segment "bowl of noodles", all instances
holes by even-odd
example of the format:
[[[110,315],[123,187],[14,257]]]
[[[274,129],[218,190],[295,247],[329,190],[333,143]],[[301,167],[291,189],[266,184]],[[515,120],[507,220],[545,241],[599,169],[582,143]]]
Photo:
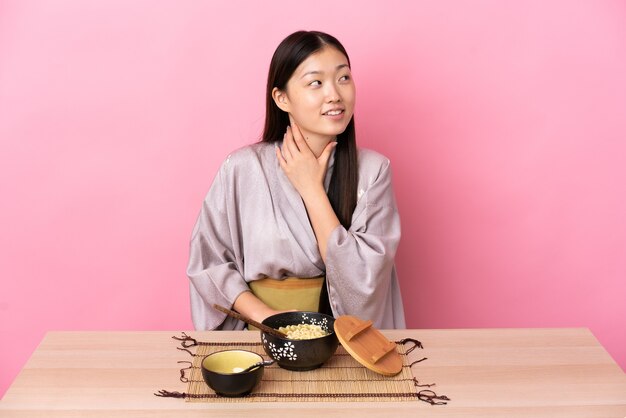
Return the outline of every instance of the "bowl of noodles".
[[[333,317],[325,314],[314,312],[283,312],[267,318],[261,323],[287,334],[287,338],[283,338],[261,331],[261,339],[264,349],[268,356],[275,360],[278,365],[286,370],[301,371],[311,370],[321,367],[336,351],[338,344],[338,340],[333,327],[335,321]]]

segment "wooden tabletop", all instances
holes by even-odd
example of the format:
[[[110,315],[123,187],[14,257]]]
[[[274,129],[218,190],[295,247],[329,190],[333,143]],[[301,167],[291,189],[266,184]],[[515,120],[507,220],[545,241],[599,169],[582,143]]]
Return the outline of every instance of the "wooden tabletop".
[[[49,332],[0,402],[0,417],[188,417],[290,417],[328,417],[358,414],[359,418],[379,416],[384,417],[548,417],[587,418],[626,417],[626,376],[588,329],[477,329],[473,330],[395,330],[382,332],[390,339],[412,337],[421,341],[425,347],[417,355],[429,358],[412,369],[421,382],[437,382],[436,391],[452,398],[447,406],[432,406],[421,401],[401,402],[292,402],[231,404],[227,403],[193,403],[178,399],[157,397],[152,394],[161,389],[184,392],[187,385],[179,381],[179,360],[187,360],[185,353],[175,349],[180,343],[170,338],[182,332]],[[186,334],[203,341],[259,341],[259,333],[246,331],[190,332]]]

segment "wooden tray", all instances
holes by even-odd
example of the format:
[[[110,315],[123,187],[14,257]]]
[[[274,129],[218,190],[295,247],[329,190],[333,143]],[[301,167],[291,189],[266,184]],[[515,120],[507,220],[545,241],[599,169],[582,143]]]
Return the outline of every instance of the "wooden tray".
[[[364,366],[377,373],[387,376],[396,376],[402,369],[402,360],[396,349],[396,344],[385,337],[379,330],[372,326],[374,324],[369,320],[365,321],[353,316],[345,315],[336,318],[334,325],[334,329],[339,340],[342,345],[348,353]]]

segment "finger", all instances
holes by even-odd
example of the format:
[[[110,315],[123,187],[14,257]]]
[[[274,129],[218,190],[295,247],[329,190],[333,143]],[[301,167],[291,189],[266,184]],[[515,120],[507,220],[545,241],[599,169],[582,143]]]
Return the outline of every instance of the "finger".
[[[290,130],[291,128],[293,138],[296,143],[300,142],[300,139],[303,139],[303,136],[298,125],[296,123],[291,114],[289,114],[290,124]]]
[[[293,134],[294,141],[299,150],[302,154],[308,155],[312,155],[313,153],[309,146],[308,142],[307,142],[299,129],[296,124],[296,128],[294,131],[294,136]],[[299,134],[295,134],[295,131],[299,132],[297,133]]]
[[[282,146],[280,147],[283,157],[286,161],[290,161],[293,157],[290,147],[288,145],[289,142],[287,133],[285,133],[283,137],[283,139]]]
[[[276,144],[275,146],[275,150],[277,158],[281,167],[284,168],[287,163],[280,149]]]
[[[294,140],[293,134],[293,130],[289,127],[288,126],[287,131],[285,136],[284,145],[289,151],[292,156],[295,157],[300,151]]]
[[[322,153],[319,158],[318,156],[318,161],[323,164],[324,167],[327,167],[327,165],[333,150],[335,149],[337,145],[337,141],[332,141],[327,144],[327,145],[322,152]]]
[[[292,134],[295,143],[302,152],[302,147],[307,148],[308,148],[308,144],[306,142],[301,130],[290,115],[291,127]]]
[[[300,152],[307,154],[312,154],[312,152],[302,133],[302,132],[291,116],[289,115],[291,123],[291,127],[292,135],[294,142]]]

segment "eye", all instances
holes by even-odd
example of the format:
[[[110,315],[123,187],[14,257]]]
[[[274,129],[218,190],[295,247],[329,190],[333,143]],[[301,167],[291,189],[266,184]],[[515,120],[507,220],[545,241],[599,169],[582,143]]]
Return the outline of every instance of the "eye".
[[[314,83],[320,83],[316,85],[322,85],[320,84],[322,83],[318,80],[314,80],[316,81],[312,81],[312,82],[308,84],[311,85],[315,85]]]
[[[340,80],[341,81],[342,79],[346,79],[344,80],[346,81],[350,79],[350,76],[349,75],[345,75],[341,77]]]

